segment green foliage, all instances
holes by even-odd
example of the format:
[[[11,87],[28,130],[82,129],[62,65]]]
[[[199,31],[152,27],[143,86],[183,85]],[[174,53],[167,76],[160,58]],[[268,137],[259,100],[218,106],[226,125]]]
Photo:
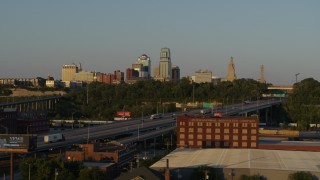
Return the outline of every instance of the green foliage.
[[[12,94],[12,91],[9,89],[4,87],[0,87],[0,96],[8,96]]]
[[[309,124],[312,123],[320,123],[320,107],[319,109],[320,101],[320,83],[312,78],[307,78],[309,79],[305,79],[298,83],[294,84],[293,91],[293,93],[289,96],[287,101],[285,104],[285,109],[287,112],[292,122],[297,123],[298,123],[298,128],[301,130],[305,130],[309,128]]]
[[[82,168],[80,172],[80,176],[78,180],[89,180],[87,179],[94,180],[99,180],[106,179],[106,174],[102,172],[102,171],[97,168],[92,168],[91,170],[88,168]]]
[[[57,177],[57,180],[75,180],[75,176],[70,171],[66,169],[62,169],[59,173],[58,171]]]
[[[35,159],[33,158],[25,158],[20,164],[19,169],[21,173],[21,177],[26,180],[29,179],[29,166],[30,168],[30,179],[41,180],[50,180],[55,178],[55,177],[59,180],[76,180],[74,179],[85,180],[90,179],[95,180],[106,179],[106,174],[97,168],[90,169],[83,166],[81,162],[74,161],[72,162],[65,162],[59,158],[48,159],[40,158]]]
[[[288,180],[313,180],[314,178],[314,176],[309,172],[297,172],[293,173],[288,176]]]
[[[206,102],[215,101],[227,104],[240,102],[244,100],[254,100],[260,97],[262,92],[266,91],[267,88],[265,84],[261,84],[254,80],[250,79],[239,79],[232,82],[221,82],[216,85],[212,83],[200,83],[202,84],[191,83],[188,79],[184,78],[177,82],[163,82],[151,80],[139,81],[134,84],[124,84],[112,85],[97,83],[91,83],[85,88],[75,90],[69,93],[64,100],[60,101],[56,109],[61,118],[71,117],[72,113],[74,113],[74,118],[80,118],[112,119],[117,111],[129,111],[132,113],[132,117],[141,117],[143,112],[144,117],[157,112],[161,113],[176,112],[175,104],[176,102],[185,103],[193,101],[193,95],[195,101]]]

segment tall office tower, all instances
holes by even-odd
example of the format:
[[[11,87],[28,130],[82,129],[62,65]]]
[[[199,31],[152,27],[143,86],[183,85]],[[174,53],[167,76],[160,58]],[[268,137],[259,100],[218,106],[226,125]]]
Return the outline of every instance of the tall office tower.
[[[233,57],[231,57],[230,60],[230,62],[228,66],[228,70],[226,80],[229,81],[235,81],[233,80],[237,79],[235,72],[235,66],[233,61]]]
[[[177,66],[173,66],[172,69],[172,80],[175,81],[179,81],[180,79],[180,68]]]
[[[76,73],[78,73],[80,68],[81,71],[81,66],[80,62],[79,65],[75,65],[74,63],[70,65],[63,65],[62,70],[62,81],[76,81]]]
[[[262,83],[266,83],[264,76],[264,65],[261,65],[260,68],[260,75],[259,82]]]
[[[162,48],[161,50],[160,57],[159,70],[159,74],[160,78],[161,78],[165,81],[170,81],[172,78],[172,71],[171,58],[170,49],[168,48]]]
[[[134,69],[139,71],[139,77],[150,78],[151,74],[151,63],[150,56],[149,58],[146,54],[142,54],[137,60],[135,63],[136,64],[140,64],[143,66],[139,69],[134,68]]]

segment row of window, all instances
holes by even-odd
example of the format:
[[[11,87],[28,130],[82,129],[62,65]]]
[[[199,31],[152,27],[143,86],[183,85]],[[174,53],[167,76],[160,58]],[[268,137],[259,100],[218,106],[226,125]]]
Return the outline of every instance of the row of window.
[[[254,148],[257,147],[257,143],[255,142],[248,142],[245,141],[241,142],[232,142],[229,146],[229,142],[224,142],[222,146],[221,146],[220,142],[216,142],[216,143],[211,145],[211,144],[206,143],[205,146],[208,147],[224,147],[229,147],[230,145],[235,148],[240,147],[248,147],[248,144],[249,146]],[[202,147],[204,145],[203,142],[204,141],[199,141],[193,142],[195,141],[187,141],[187,145],[185,140],[180,140],[179,145],[180,147],[193,146],[197,146]]]
[[[220,128],[215,128],[214,131],[210,128],[204,128],[206,129],[200,128],[187,128],[188,132],[187,130],[188,133],[194,133],[196,129],[197,131],[195,132],[201,133],[205,132],[206,133],[231,133],[231,130],[226,128],[225,128],[222,132]],[[241,133],[242,134],[248,134],[246,133],[251,132],[251,134],[257,134],[257,129],[250,129],[252,130],[244,129],[232,129],[232,133],[235,134]],[[179,128],[180,133],[182,133],[186,132],[186,130],[185,128]]]
[[[240,136],[236,135],[231,136],[229,135],[214,135],[208,134],[204,136],[201,134],[196,135],[190,134],[187,135],[183,134],[179,134],[179,139],[192,139],[203,140],[203,139],[208,140],[213,140],[211,139],[219,140],[223,139],[224,140],[230,140],[231,137],[233,141],[244,140],[248,140],[255,141],[257,140],[257,136],[248,136],[244,135]],[[241,136],[241,140],[240,138]]]
[[[212,126],[219,127],[231,127],[229,126],[237,127],[241,126],[242,127],[257,127],[257,123],[231,123],[225,122],[221,123],[217,122],[188,122],[188,126],[204,126],[208,127]],[[185,126],[187,124],[184,122],[179,122],[180,127],[181,126]]]

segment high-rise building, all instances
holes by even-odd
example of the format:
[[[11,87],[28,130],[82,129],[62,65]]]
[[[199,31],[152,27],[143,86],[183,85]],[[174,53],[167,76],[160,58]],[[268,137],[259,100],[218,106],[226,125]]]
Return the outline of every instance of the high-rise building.
[[[180,68],[177,66],[173,66],[172,69],[172,80],[175,81],[179,81],[180,79]]]
[[[229,81],[235,81],[233,80],[237,79],[235,72],[235,67],[234,63],[233,59],[234,60],[232,56],[230,59],[230,62],[228,66],[228,70],[226,80]]]
[[[132,69],[133,69],[139,72],[139,76],[138,77],[146,78],[150,78],[151,76],[151,62],[150,57],[149,57],[145,54],[143,54],[139,57],[138,57],[137,61],[133,64],[132,65]]]
[[[115,79],[116,82],[113,82],[117,84],[123,82],[124,80],[124,73],[119,70],[115,70],[117,71],[114,71]]]
[[[79,72],[81,68],[81,64],[79,62],[79,65],[75,65],[73,62],[71,65],[63,65],[62,70],[62,81],[76,81],[76,73],[78,73]]]
[[[197,70],[195,74],[195,78],[194,82],[197,83],[211,83],[212,81],[212,71],[207,70],[203,71],[202,70],[198,70],[198,72]]]
[[[172,78],[172,71],[171,58],[170,49],[168,48],[162,48],[160,54],[159,72],[159,75],[161,79],[162,77],[164,81],[170,81]]]
[[[139,72],[133,69],[134,68],[130,69],[132,68],[127,68],[126,73],[126,80],[129,80],[133,78],[139,77]]]

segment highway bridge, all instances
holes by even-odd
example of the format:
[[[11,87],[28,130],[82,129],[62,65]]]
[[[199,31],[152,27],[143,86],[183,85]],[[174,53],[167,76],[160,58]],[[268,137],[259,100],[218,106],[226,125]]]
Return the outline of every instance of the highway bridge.
[[[55,105],[63,96],[59,95],[55,96],[43,97],[38,97],[38,98],[22,100],[13,102],[1,103],[0,104],[0,109],[7,108],[13,108],[17,109],[18,112],[23,112],[33,110],[39,110],[37,109],[45,110],[49,110],[53,109]]]
[[[248,101],[245,103],[236,104],[227,106],[224,109],[219,111],[225,116],[231,116],[242,115],[247,116],[247,113],[251,112],[255,112],[259,110],[270,108],[273,106],[276,106],[281,104],[283,100],[284,99],[265,99],[261,100],[253,101]]]
[[[162,119],[153,120],[145,119],[143,123],[140,119],[135,119],[123,121],[117,121],[112,123],[94,126],[89,126],[84,128],[69,130],[61,131],[64,135],[66,140],[64,141],[53,143],[44,143],[43,139],[44,135],[38,135],[38,146],[37,151],[48,150],[46,149],[61,147],[67,147],[73,144],[88,143],[92,141],[107,139],[112,139],[118,136],[129,135],[134,135],[129,139],[124,140],[123,143],[129,143],[150,138],[156,137],[173,130],[176,126],[176,119],[172,117],[162,118]]]
[[[64,135],[66,139],[65,141],[48,144],[44,143],[43,138],[43,134],[38,135],[38,150],[45,150],[54,147],[65,147],[69,146],[73,144],[85,143],[98,140],[107,139],[111,139],[115,137],[120,136],[131,135],[130,137],[119,141],[125,144],[135,142],[141,140],[151,139],[155,137],[160,136],[176,128],[176,118],[169,115],[161,119],[150,120],[149,117],[144,117],[143,123],[141,118],[134,119],[122,121],[115,121],[111,123],[93,126],[89,126],[84,128],[77,129],[73,129],[61,131]],[[224,106],[223,108],[214,108],[212,112],[218,112],[225,116],[245,115],[249,112],[255,112],[262,109],[269,108],[276,105],[280,105],[283,100],[281,99],[267,99],[265,100],[251,101],[245,104],[243,103]],[[195,114],[199,114],[201,110],[194,110],[187,113]]]

